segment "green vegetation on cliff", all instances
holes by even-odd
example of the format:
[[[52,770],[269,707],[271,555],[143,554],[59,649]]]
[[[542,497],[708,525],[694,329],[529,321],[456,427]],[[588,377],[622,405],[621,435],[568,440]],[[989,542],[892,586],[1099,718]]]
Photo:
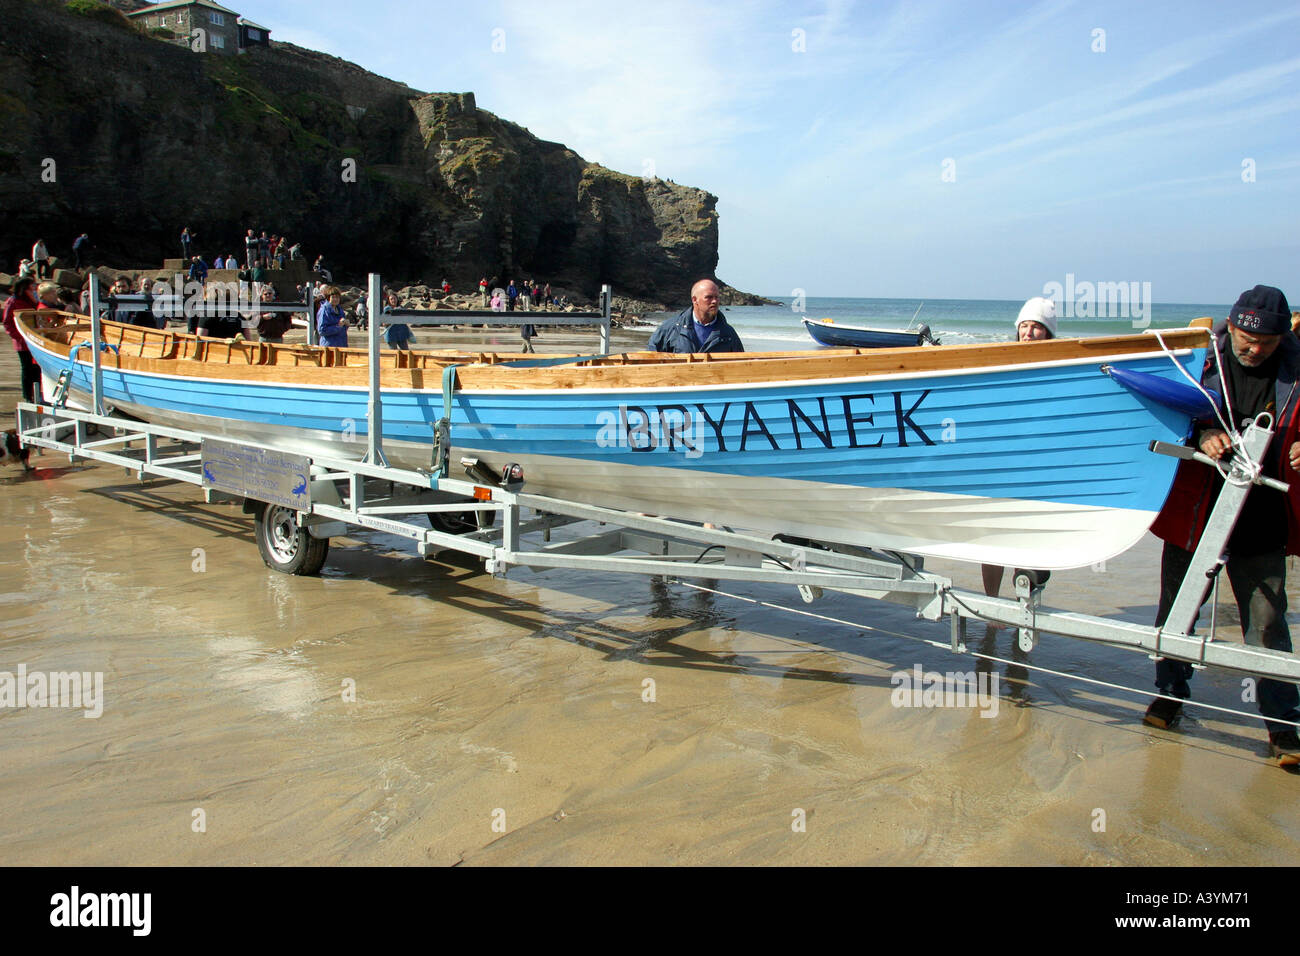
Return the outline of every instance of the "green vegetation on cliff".
[[[113,26],[135,31],[135,26],[121,12],[101,0],[66,0],[65,6],[68,11],[84,17],[88,17]]]

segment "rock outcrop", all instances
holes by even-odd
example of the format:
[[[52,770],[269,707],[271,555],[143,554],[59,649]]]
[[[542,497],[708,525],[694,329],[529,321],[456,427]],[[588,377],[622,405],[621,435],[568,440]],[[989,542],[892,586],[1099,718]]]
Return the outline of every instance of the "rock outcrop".
[[[66,255],[76,234],[89,232],[98,262],[137,266],[179,254],[179,231],[187,224],[197,236],[196,252],[243,255],[241,238],[248,226],[300,240],[310,260],[322,252],[334,275],[357,279],[369,271],[474,289],[482,275],[547,281],[594,297],[603,282],[623,294],[654,302],[683,302],[691,281],[716,269],[718,234],[717,198],[702,190],[613,172],[477,107],[472,93],[422,93],[330,56],[283,44],[238,55],[197,53],[146,35],[109,7],[92,8],[92,0],[11,0],[0,8],[0,212],[5,216],[0,261],[16,264],[40,235],[54,254]]]

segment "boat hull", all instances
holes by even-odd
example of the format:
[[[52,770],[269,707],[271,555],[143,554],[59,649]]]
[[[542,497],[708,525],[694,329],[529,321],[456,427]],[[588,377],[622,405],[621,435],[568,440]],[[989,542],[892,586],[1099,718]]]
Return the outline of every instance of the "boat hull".
[[[1189,429],[1189,417],[1130,392],[1101,372],[1099,364],[1116,364],[1176,380],[1181,376],[1171,359],[1148,348],[1139,354],[1115,353],[1039,363],[812,380],[647,388],[459,388],[452,398],[452,462],[473,455],[498,468],[512,461],[524,466],[529,493],[756,531],[973,561],[1050,569],[1097,563],[1126,550],[1145,533],[1167,494],[1177,462],[1148,452],[1150,441],[1182,442]],[[102,393],[111,405],[138,418],[237,440],[274,443],[311,455],[360,456],[366,447],[366,390],[358,386],[276,382],[273,367],[258,379],[205,377],[202,362],[172,373],[131,369],[106,355]],[[441,390],[384,388],[384,450],[391,464],[429,468],[434,423],[443,413]],[[50,378],[67,364],[66,356],[29,337],[34,356]],[[73,394],[89,392],[90,367],[79,361],[73,375]],[[1205,351],[1183,348],[1176,359],[1187,369],[1199,371]]]
[[[853,348],[896,348],[918,346],[925,344],[925,334],[918,330],[906,331],[875,329],[819,323],[805,318],[802,322],[812,338],[820,345],[828,347]]]

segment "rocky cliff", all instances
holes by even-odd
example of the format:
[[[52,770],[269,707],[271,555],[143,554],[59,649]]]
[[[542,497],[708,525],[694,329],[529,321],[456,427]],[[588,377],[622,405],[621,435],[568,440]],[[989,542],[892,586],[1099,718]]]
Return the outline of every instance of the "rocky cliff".
[[[82,230],[90,234],[100,260],[124,264],[154,262],[179,253],[178,235],[185,224],[198,235],[198,252],[243,254],[237,243],[248,226],[290,236],[341,274],[356,277],[369,270],[475,287],[482,274],[546,281],[591,296],[606,282],[623,294],[659,302],[684,303],[690,283],[717,267],[717,198],[698,189],[624,175],[587,162],[563,145],[539,140],[525,129],[477,108],[472,93],[421,93],[333,57],[284,44],[239,55],[194,52],[147,35],[98,0],[9,0],[0,7],[0,212],[5,217],[0,260],[12,267],[39,235],[60,256]]]

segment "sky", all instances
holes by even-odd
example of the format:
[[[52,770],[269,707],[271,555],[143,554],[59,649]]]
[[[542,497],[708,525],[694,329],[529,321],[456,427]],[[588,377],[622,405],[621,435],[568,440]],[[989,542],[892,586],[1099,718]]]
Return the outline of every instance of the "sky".
[[[478,106],[620,172],[658,176],[715,193],[720,217],[719,277],[737,288],[772,295],[1023,299],[1052,282],[1149,282],[1155,302],[1229,303],[1257,282],[1279,286],[1300,301],[1300,5],[1275,2],[949,2],[722,2],[703,7],[675,0],[623,4],[582,0],[493,0],[477,3],[375,2],[362,7],[339,0],[258,0],[235,8],[282,40],[330,53],[426,92],[474,92]]]

